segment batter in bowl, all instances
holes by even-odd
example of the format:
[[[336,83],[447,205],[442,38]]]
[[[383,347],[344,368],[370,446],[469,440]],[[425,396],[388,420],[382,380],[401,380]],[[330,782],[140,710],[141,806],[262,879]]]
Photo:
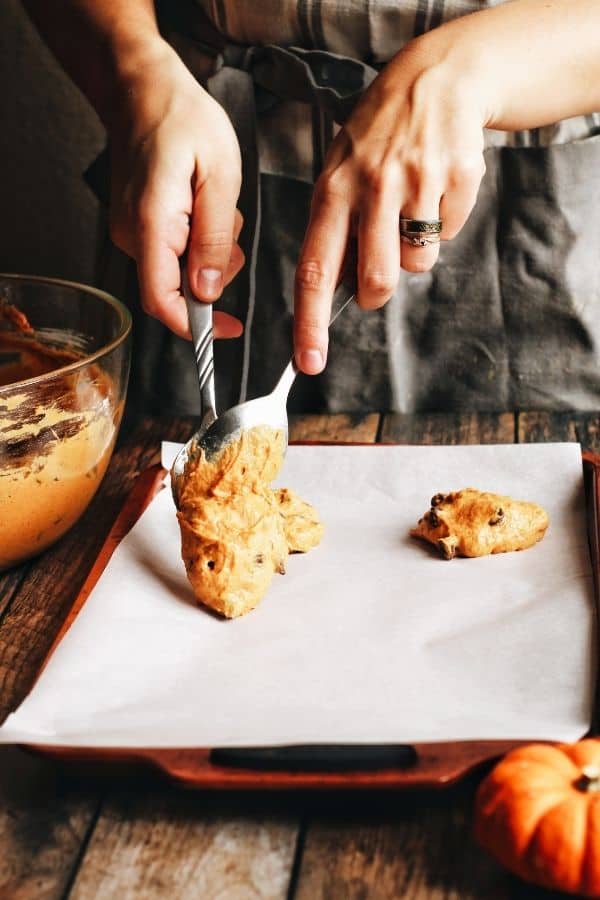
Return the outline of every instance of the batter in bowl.
[[[18,563],[48,547],[75,522],[99,486],[109,461],[116,436],[120,409],[115,412],[112,381],[97,365],[86,366],[58,378],[32,385],[18,383],[54,371],[81,358],[75,351],[47,346],[30,337],[26,328],[17,330],[0,330],[0,386],[15,385],[0,394],[0,571]]]

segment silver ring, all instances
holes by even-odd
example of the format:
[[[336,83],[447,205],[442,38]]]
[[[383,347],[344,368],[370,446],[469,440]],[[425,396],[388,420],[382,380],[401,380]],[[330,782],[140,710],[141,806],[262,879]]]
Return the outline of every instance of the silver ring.
[[[442,229],[442,219],[424,220],[400,217],[400,230],[402,234],[412,234],[416,233],[435,234],[439,234]]]
[[[430,233],[426,235],[422,233],[418,234],[409,234],[401,231],[400,237],[401,241],[415,247],[426,247],[426,246],[440,243],[441,238],[439,233]]]

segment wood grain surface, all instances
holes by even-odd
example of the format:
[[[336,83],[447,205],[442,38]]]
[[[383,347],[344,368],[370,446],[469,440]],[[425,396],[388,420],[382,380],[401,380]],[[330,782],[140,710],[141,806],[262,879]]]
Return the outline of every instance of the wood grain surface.
[[[126,788],[112,793],[104,804],[76,876],[70,897],[80,900],[103,898],[136,899],[249,897],[270,900],[285,898],[296,845],[297,819],[294,814],[258,812],[251,816],[235,808],[215,810],[210,798],[159,789],[142,793],[139,789]]]
[[[508,875],[475,846],[471,832],[471,809],[476,777],[443,792],[303,794],[183,792],[146,773],[117,770],[82,774],[79,770],[8,747],[0,748],[0,899],[49,900],[56,898],[198,898],[204,900],[245,900],[249,898],[281,898],[285,900],[393,900],[471,900],[552,900],[560,895],[527,886]],[[160,439],[183,440],[191,433],[192,421],[146,420],[118,448],[100,492],[81,521],[60,543],[37,560],[0,576],[0,719],[24,697],[138,472],[159,461]],[[600,451],[600,415],[526,412],[514,414],[393,416],[294,416],[290,432],[292,439],[440,443],[578,440],[588,449]]]

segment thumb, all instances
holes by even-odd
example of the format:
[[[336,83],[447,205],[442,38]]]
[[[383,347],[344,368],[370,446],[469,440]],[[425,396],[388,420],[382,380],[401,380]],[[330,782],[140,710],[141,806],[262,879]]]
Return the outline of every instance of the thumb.
[[[198,298],[205,301],[214,301],[221,295],[230,261],[234,239],[236,204],[239,191],[239,182],[235,179],[226,179],[213,174],[201,185],[195,196],[192,216],[188,255],[191,288]]]

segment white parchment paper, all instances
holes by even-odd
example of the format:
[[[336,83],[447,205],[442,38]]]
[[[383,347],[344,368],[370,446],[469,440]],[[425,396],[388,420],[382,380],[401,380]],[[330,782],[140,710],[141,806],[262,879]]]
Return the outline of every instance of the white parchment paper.
[[[481,738],[576,739],[589,728],[594,677],[594,606],[586,537],[580,447],[575,444],[444,447],[290,447],[280,479],[318,507],[327,529],[321,546],[307,555],[290,556],[287,574],[276,578],[258,609],[239,620],[224,621],[196,606],[180,559],[178,527],[169,489],[162,490],[122,544],[29,697],[0,729],[0,741],[93,746],[201,747],[306,742],[399,742]],[[529,551],[476,559],[444,561],[407,532],[428,507],[431,494],[469,485],[539,502],[550,512],[551,526],[544,540]]]

